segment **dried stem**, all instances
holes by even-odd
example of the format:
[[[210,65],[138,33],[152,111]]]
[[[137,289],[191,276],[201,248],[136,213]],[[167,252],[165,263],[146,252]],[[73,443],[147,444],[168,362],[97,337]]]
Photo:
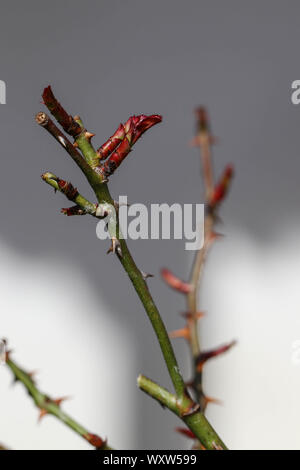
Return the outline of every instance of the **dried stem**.
[[[203,392],[202,379],[202,371],[197,371],[197,359],[201,352],[198,325],[198,304],[200,279],[203,269],[206,257],[211,241],[213,240],[214,216],[209,210],[206,214],[204,222],[204,240],[202,248],[196,252],[190,276],[189,282],[192,287],[191,291],[187,295],[187,309],[191,316],[190,327],[190,343],[192,359],[193,373],[192,387],[202,411],[204,412],[207,404],[207,400]],[[210,131],[206,109],[200,108],[196,111],[197,121],[197,133],[195,142],[199,146],[202,165],[202,170],[205,192],[205,201],[207,206],[212,195],[214,187],[214,182],[212,158],[211,146],[212,138]]]
[[[188,283],[180,280],[167,270],[162,270],[162,276],[169,286],[186,295],[187,311],[184,315],[186,319],[186,325],[182,328],[171,333],[171,338],[177,338],[181,337],[187,340],[191,351],[193,376],[191,381],[188,384],[194,395],[201,411],[204,413],[208,403],[217,401],[206,396],[203,391],[202,376],[203,367],[208,360],[221,354],[229,350],[236,342],[230,343],[209,351],[202,351],[200,344],[199,335],[198,322],[203,316],[198,306],[200,281],[208,251],[212,244],[219,236],[215,231],[214,227],[217,220],[217,212],[220,204],[226,196],[231,178],[233,174],[233,170],[231,166],[226,167],[219,182],[215,186],[213,170],[211,145],[214,140],[210,133],[206,109],[200,108],[196,111],[197,121],[197,133],[193,143],[200,148],[200,153],[202,164],[202,170],[205,192],[206,213],[204,223],[204,238],[203,245],[195,254],[193,265]]]
[[[213,400],[205,396],[203,391],[202,376],[202,371],[204,363],[209,359],[218,355],[226,351],[235,343],[231,343],[224,348],[218,348],[209,354],[201,350],[199,338],[198,321],[199,317],[197,314],[198,310],[199,292],[200,281],[208,251],[212,244],[218,237],[219,235],[215,233],[214,227],[217,219],[217,211],[227,192],[229,183],[233,172],[232,168],[228,166],[225,171],[219,183],[215,185],[213,172],[213,168],[211,146],[214,139],[210,133],[207,113],[205,109],[199,108],[196,112],[198,123],[198,130],[195,141],[196,145],[199,146],[202,165],[205,194],[206,213],[204,223],[204,240],[202,248],[195,255],[194,262],[192,268],[190,278],[191,291],[187,295],[187,308],[191,317],[190,326],[190,342],[193,370],[193,378],[191,382],[191,386],[195,394],[202,411],[204,412],[208,403]]]
[[[6,364],[14,375],[14,380],[22,383],[32,398],[35,404],[40,409],[40,419],[47,414],[50,414],[54,416],[59,420],[78,434],[98,450],[107,450],[111,449],[103,439],[96,435],[91,433],[85,428],[62,410],[60,404],[65,398],[53,399],[39,390],[36,386],[31,374],[27,373],[22,369],[11,359],[9,354],[7,354]]]
[[[91,143],[92,134],[85,130],[80,118],[73,118],[63,109],[54,96],[49,86],[44,92],[43,96],[46,105],[62,126],[66,132],[70,133],[70,128],[75,141],[75,147],[79,148],[89,168],[87,173],[80,159],[79,166],[86,176],[96,196],[99,205],[104,204],[114,205],[113,200],[108,189],[106,177],[111,174],[125,158],[133,144],[145,131],[161,120],[160,116],[132,116],[124,126],[126,138],[131,146],[123,145],[124,140],[120,144],[116,152],[112,153],[108,160],[110,164],[99,162],[102,152],[96,152]],[[136,265],[129,251],[125,240],[120,237],[120,230],[117,219],[117,240],[113,240],[113,245],[117,243],[120,249],[112,249],[116,254],[123,267],[127,273],[144,307],[156,335],[171,379],[175,389],[177,402],[186,404],[184,421],[195,433],[200,442],[207,442],[208,448],[214,449],[211,439],[207,436],[208,430],[205,417],[197,411],[199,407],[187,395],[184,381],[179,369],[177,361],[165,326],[158,310],[152,298],[143,274]],[[225,447],[215,431],[210,426],[209,433],[214,437],[214,442],[220,442],[220,446]],[[57,139],[57,131],[53,132],[53,126],[42,125],[37,118],[37,122],[50,132]],[[74,126],[74,122],[80,126],[81,132]],[[65,149],[71,154],[68,144]],[[78,164],[78,157],[76,153],[76,163]],[[95,175],[90,175],[91,170]],[[112,143],[109,138],[109,146]]]

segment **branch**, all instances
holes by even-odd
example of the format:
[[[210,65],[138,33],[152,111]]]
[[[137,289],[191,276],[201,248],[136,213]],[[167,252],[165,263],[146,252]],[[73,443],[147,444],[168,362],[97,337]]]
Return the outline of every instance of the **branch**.
[[[76,146],[72,144],[66,136],[60,131],[47,114],[43,112],[36,113],[35,119],[37,123],[51,134],[67,152],[73,160],[81,170],[86,177],[89,183],[95,187],[100,184],[101,184],[102,180],[100,176],[96,173],[93,170],[86,161],[76,148]]]
[[[209,351],[202,351],[200,346],[198,322],[204,315],[199,309],[198,304],[200,280],[208,252],[213,242],[218,239],[220,235],[215,232],[215,224],[218,219],[217,212],[220,206],[227,194],[233,174],[233,169],[229,164],[225,169],[218,183],[215,186],[213,171],[211,146],[214,140],[210,133],[207,113],[204,108],[200,108],[196,111],[197,121],[197,133],[193,143],[200,148],[200,153],[202,164],[202,169],[205,191],[206,213],[204,223],[204,240],[203,247],[196,252],[190,276],[188,283],[179,279],[166,269],[162,270],[162,276],[165,282],[171,287],[186,296],[187,311],[184,315],[186,319],[186,325],[182,328],[171,333],[170,338],[184,338],[188,343],[191,351],[193,375],[192,379],[188,384],[193,391],[202,412],[204,413],[208,403],[218,401],[204,395],[202,375],[203,367],[210,358],[215,357],[229,350],[236,343],[233,342]]]
[[[200,153],[202,162],[203,176],[206,197],[205,200],[207,208],[204,224],[204,241],[203,246],[195,255],[189,283],[193,287],[187,296],[187,309],[191,316],[190,327],[190,343],[194,374],[191,384],[203,412],[211,399],[205,396],[203,391],[202,376],[202,368],[204,363],[199,368],[199,358],[206,353],[201,351],[199,336],[197,310],[198,312],[198,304],[200,280],[208,252],[213,242],[220,237],[215,233],[214,228],[217,218],[216,212],[220,204],[226,196],[233,173],[232,167],[228,166],[225,170],[220,182],[215,186],[214,182],[211,147],[214,140],[210,133],[207,113],[204,108],[199,108],[196,112],[198,123],[198,132],[196,136],[196,142],[200,149]]]
[[[55,97],[52,91],[51,86],[49,86],[44,89],[42,96],[44,103],[47,107],[51,113],[62,127],[67,133],[75,138],[75,137],[81,133],[81,127],[75,120],[72,116],[68,114]]]
[[[81,119],[77,117],[73,119],[81,128],[81,133],[74,133],[75,144],[80,150],[91,171],[98,176],[98,180],[94,180],[87,175],[82,164],[81,169],[85,173],[96,196],[99,204],[115,205],[107,185],[107,179],[125,158],[131,147],[145,131],[161,120],[159,115],[147,116],[132,116],[124,126],[124,140],[120,139],[119,147],[108,158],[109,163],[97,164],[103,156],[103,149],[96,152],[91,144],[91,134],[84,129]],[[167,368],[175,390],[178,403],[187,399],[185,384],[178,365],[166,328],[148,288],[144,275],[137,267],[120,232],[118,219],[116,229],[117,239],[113,241],[113,248],[116,243],[119,249],[109,251],[115,252],[124,269],[128,275],[138,295],[151,323],[159,343]],[[58,102],[51,91],[50,102],[44,98],[45,103],[53,114],[55,109],[56,116],[61,125],[68,131],[66,121],[68,115]],[[194,429],[195,423],[199,423],[196,436],[203,439],[207,431],[206,418],[199,419],[199,414],[191,414],[184,421]],[[105,147],[106,156],[115,148],[118,138],[115,140],[111,137]],[[213,435],[216,442],[220,440],[215,431],[211,427],[208,432]],[[202,431],[200,423],[204,423]],[[56,137],[47,125],[49,131]],[[128,142],[124,145],[125,137]],[[130,148],[127,147],[130,142]]]
[[[173,394],[161,386],[142,375],[139,375],[137,383],[140,389],[159,402],[164,407],[166,407],[175,414],[182,419],[182,420],[199,440],[206,450],[215,450],[217,446],[226,451],[226,446],[217,435],[204,415],[199,409],[199,405],[196,405],[189,396],[185,396],[180,400]]]
[[[6,364],[14,375],[14,381],[20,381],[24,386],[36,405],[40,411],[39,419],[43,418],[45,415],[50,414],[54,416],[59,420],[78,434],[98,450],[107,450],[111,449],[107,444],[105,440],[101,439],[98,435],[91,433],[67,414],[61,410],[60,405],[65,398],[52,399],[49,396],[38,390],[32,377],[32,374],[26,372],[17,365],[10,357],[9,353],[7,353]]]
[[[74,207],[69,209],[62,209],[62,212],[68,215],[76,215],[71,213],[72,211],[79,215],[89,214],[96,216],[97,205],[92,203],[82,196],[74,186],[64,180],[60,179],[49,171],[41,175],[42,179],[48,184],[53,187],[55,191],[58,191],[62,193],[70,200],[76,204],[76,212]]]

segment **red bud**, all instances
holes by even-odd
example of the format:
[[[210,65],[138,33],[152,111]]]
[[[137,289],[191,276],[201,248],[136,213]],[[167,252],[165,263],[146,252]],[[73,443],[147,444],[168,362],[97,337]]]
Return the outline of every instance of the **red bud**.
[[[124,125],[121,124],[117,130],[104,145],[99,148],[97,152],[100,158],[103,159],[109,157],[103,165],[99,169],[100,173],[102,173],[105,178],[111,175],[120,165],[129,153],[133,145],[141,136],[144,132],[162,120],[162,116],[156,115],[147,116],[145,115],[140,115],[138,116],[131,116]]]

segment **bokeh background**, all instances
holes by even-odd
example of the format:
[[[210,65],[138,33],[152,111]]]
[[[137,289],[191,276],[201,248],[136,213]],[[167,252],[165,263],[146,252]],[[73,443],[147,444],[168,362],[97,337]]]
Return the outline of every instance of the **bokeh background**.
[[[127,194],[129,202],[201,202],[202,193],[198,152],[187,145],[194,133],[194,108],[201,103],[208,107],[218,144],[213,151],[217,175],[228,161],[236,167],[236,179],[222,212],[220,230],[227,236],[215,246],[208,260],[201,292],[201,306],[208,314],[201,324],[202,345],[209,348],[236,338],[239,344],[223,358],[210,362],[205,371],[206,392],[224,401],[222,406],[209,406],[208,416],[231,449],[300,448],[300,369],[294,349],[300,337],[300,204],[300,108],[291,103],[291,82],[299,78],[300,4],[296,1],[171,0],[47,1],[1,1],[0,28],[0,77],[7,85],[7,105],[0,105],[1,134],[0,335],[8,338],[16,360],[28,369],[37,369],[40,388],[55,396],[71,395],[64,407],[92,431],[107,437],[116,448],[174,449],[187,447],[189,443],[173,431],[179,421],[136,388],[136,377],[141,371],[169,388],[170,384],[154,334],[129,282],[115,257],[105,255],[108,243],[97,240],[92,218],[67,218],[58,213],[67,201],[41,182],[40,175],[46,169],[72,181],[88,197],[92,197],[85,180],[63,149],[33,121],[35,113],[43,109],[40,94],[49,83],[69,111],[82,117],[89,130],[96,132],[95,142],[100,145],[132,113],[161,113],[165,119],[137,144],[132,154],[111,180],[112,195]],[[10,387],[11,375],[5,367],[0,367],[0,441],[15,449],[84,449],[90,446],[50,416],[37,426],[37,411],[20,384]],[[182,298],[162,284],[158,270],[164,265],[186,279],[192,262],[192,253],[184,250],[184,241],[129,241],[140,269],[156,274],[150,286],[169,330],[183,325],[178,313],[185,307]],[[190,373],[187,346],[179,340],[174,345],[186,379]]]

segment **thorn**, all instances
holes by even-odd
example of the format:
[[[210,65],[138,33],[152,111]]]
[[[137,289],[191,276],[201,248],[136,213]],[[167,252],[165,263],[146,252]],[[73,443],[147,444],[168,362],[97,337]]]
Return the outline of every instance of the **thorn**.
[[[112,237],[112,242],[110,247],[106,254],[112,253],[116,253],[121,257],[122,257],[122,253],[120,241],[115,237]]]
[[[224,234],[213,231],[211,233],[210,231],[209,237],[209,241],[210,243],[216,240],[224,237]]]
[[[42,408],[41,407],[38,418],[39,423],[42,419],[44,417],[48,414],[48,411],[46,409]]]
[[[61,136],[58,136],[58,139],[61,144],[65,149],[66,147],[66,143],[65,139]]]
[[[154,275],[149,273],[146,273],[142,271],[140,271],[143,278],[145,281],[147,278],[151,278],[155,276]]]
[[[198,320],[204,317],[205,315],[205,313],[200,311],[198,311],[194,313],[187,311],[189,312],[182,312],[181,315],[189,321]]]
[[[35,380],[34,380],[38,372],[37,370],[32,370],[34,371],[27,372],[28,377],[29,376],[33,383],[35,383]]]
[[[165,268],[164,267],[161,271],[161,275],[164,281],[172,288],[184,294],[187,294],[193,290],[193,286],[181,280],[175,276],[172,272]]]
[[[196,436],[190,429],[181,427],[177,427],[176,426],[175,431],[181,434],[190,439],[192,439],[194,440],[198,438]]]
[[[169,337],[173,339],[178,338],[183,338],[187,340],[188,341],[190,341],[190,330],[188,326],[184,327],[184,328],[173,331],[169,334]]]
[[[94,138],[95,134],[93,133],[91,133],[87,131],[84,133],[86,139],[90,141],[93,136]]]
[[[221,202],[222,202],[227,194],[232,179],[234,175],[234,169],[232,165],[227,165],[224,170],[222,175],[219,181],[215,187],[213,193],[211,197],[210,204],[211,207],[214,208]]]
[[[68,400],[71,398],[68,396],[63,396],[65,397],[61,397],[53,400],[53,401],[57,406],[61,406],[59,405],[64,401]]]
[[[232,348],[236,343],[235,339],[233,341],[227,344],[221,346],[217,348],[210,350],[201,352],[199,355],[197,359],[197,372],[201,372],[205,363],[210,359],[218,356],[226,352]]]
[[[208,404],[213,403],[211,404],[223,405],[223,402],[221,400],[214,398],[206,396],[204,396],[203,399],[205,405],[205,409]]]
[[[208,236],[207,243],[207,247],[210,248],[213,243],[218,240],[224,237],[224,235],[223,234],[212,231]]]

